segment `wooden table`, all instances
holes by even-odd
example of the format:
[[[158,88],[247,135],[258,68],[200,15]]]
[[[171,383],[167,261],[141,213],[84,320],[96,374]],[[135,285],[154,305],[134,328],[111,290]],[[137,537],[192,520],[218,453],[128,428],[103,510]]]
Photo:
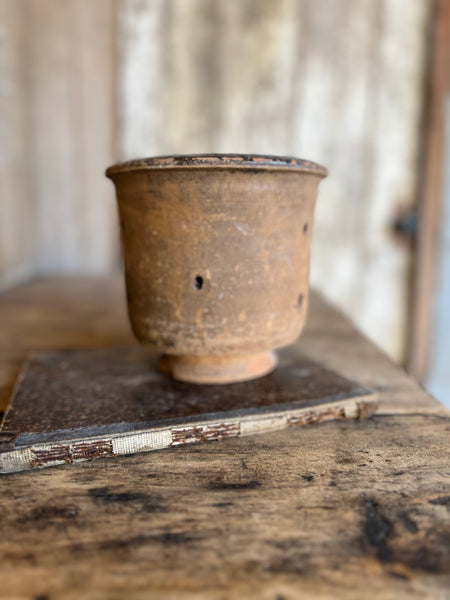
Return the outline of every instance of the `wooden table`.
[[[104,598],[181,598],[289,600],[295,598],[450,598],[450,414],[322,300],[314,294],[307,328],[299,343],[309,356],[378,391],[381,405],[375,418],[359,422],[335,422],[133,456],[1,476],[0,480],[1,574],[0,597],[9,599]],[[60,348],[117,347],[134,343],[128,328],[121,278],[35,281],[0,295],[0,399],[4,406],[21,362],[32,351]]]

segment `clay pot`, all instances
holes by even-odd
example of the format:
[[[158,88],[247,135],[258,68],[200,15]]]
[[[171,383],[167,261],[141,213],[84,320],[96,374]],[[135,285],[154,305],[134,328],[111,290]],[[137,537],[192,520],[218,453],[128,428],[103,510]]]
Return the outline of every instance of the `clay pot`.
[[[180,380],[201,383],[225,383],[250,379],[266,374],[276,367],[276,356],[273,350],[292,343],[299,335],[304,325],[308,300],[310,249],[314,206],[319,182],[326,176],[326,169],[317,164],[294,158],[234,155],[202,155],[161,157],[130,161],[110,167],[106,172],[116,188],[122,231],[129,316],[134,333],[140,342],[165,354],[160,362],[160,369]]]

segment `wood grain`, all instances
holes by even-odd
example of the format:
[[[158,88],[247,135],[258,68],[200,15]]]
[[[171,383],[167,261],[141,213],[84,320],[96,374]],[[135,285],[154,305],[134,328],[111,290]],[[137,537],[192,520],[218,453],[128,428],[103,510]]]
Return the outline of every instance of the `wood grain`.
[[[0,6],[0,196],[0,289],[16,284],[30,277],[34,267],[33,255],[35,238],[33,228],[34,207],[30,201],[30,193],[28,177],[28,163],[26,150],[29,137],[27,117],[26,51],[26,27],[23,2],[14,0],[2,0]]]
[[[2,518],[0,523],[1,593],[2,598],[106,598],[302,598],[445,598],[448,590],[450,562],[449,547],[450,526],[448,468],[448,418],[413,416],[381,417],[355,425],[328,424],[249,438],[223,440],[200,446],[119,459],[104,459],[79,466],[32,473],[7,475],[0,480]]]
[[[322,598],[444,599],[449,589],[450,556],[449,413],[314,293],[307,328],[300,342],[307,355],[378,391],[381,411],[373,419],[357,423],[328,423],[243,438],[235,438],[147,454],[96,461],[35,472],[4,475],[0,480],[0,597],[7,599],[143,598],[268,599]],[[94,278],[37,281],[0,295],[0,372],[3,400],[17,364],[32,350],[131,346],[133,342],[127,324],[122,280]]]
[[[448,151],[445,147],[446,121],[450,91],[450,75],[448,66],[450,59],[450,2],[446,0],[438,0],[435,4],[435,13],[433,21],[426,94],[427,94],[423,168],[419,210],[421,224],[419,231],[414,286],[412,335],[408,365],[411,374],[423,382],[429,374],[431,355],[433,348],[433,330],[436,305],[436,292],[440,263],[439,253],[440,249],[439,240],[444,237],[441,230],[445,217],[445,204],[443,199],[446,169],[445,158]]]
[[[115,140],[115,96],[114,4],[110,0],[63,2],[52,0],[3,0],[0,5],[0,25],[2,29],[3,60],[0,64],[2,119],[1,181],[3,186],[1,208],[0,285],[6,287],[16,280],[38,272],[104,272],[116,267],[118,260],[118,239],[113,191],[103,175],[104,169],[113,159]]]

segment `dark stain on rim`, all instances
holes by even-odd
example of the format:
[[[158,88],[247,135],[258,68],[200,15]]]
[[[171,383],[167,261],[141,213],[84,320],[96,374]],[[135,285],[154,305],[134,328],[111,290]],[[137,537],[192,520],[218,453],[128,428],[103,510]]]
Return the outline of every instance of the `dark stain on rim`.
[[[301,172],[308,172],[325,178],[328,173],[327,169],[317,163],[293,157],[262,155],[232,154],[199,154],[197,155],[180,155],[160,156],[131,160],[110,166],[106,171],[106,176],[111,177],[119,173],[152,169],[213,168],[276,169],[294,170]]]

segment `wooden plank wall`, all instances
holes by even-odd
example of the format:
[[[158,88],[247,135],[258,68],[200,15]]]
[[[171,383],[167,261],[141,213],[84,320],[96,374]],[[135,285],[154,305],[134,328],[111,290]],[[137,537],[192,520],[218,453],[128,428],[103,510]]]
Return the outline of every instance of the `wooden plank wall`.
[[[432,58],[432,67],[429,85],[429,94],[427,132],[427,159],[421,217],[420,262],[417,270],[416,291],[414,351],[410,366],[412,373],[423,380],[428,390],[445,405],[450,408],[450,250],[450,47],[450,0],[438,0],[436,9],[435,31]]]
[[[10,110],[25,111],[26,135],[15,137],[17,144],[26,139],[29,191],[22,192],[22,203],[34,216],[26,238],[31,240],[34,269],[46,273],[108,270],[117,264],[117,246],[111,185],[102,179],[103,167],[113,160],[163,153],[227,152],[293,154],[324,163],[330,170],[330,178],[323,183],[317,208],[313,253],[312,282],[347,312],[362,329],[397,359],[403,359],[405,347],[411,250],[394,238],[389,227],[398,210],[415,204],[424,69],[430,4],[421,0],[249,0],[71,0],[0,0],[20,21],[26,41],[22,44],[15,33],[7,43],[20,47],[24,69],[25,106]],[[0,261],[3,274],[30,260],[17,249],[18,258]],[[5,64],[1,69],[13,71],[14,65]]]
[[[2,241],[0,259],[1,284],[20,278],[25,274],[74,273],[99,272],[111,269],[117,262],[117,240],[114,196],[110,184],[103,176],[104,167],[114,160],[115,128],[115,5],[108,0],[75,0],[68,2],[57,0],[0,0],[2,15],[3,64],[0,76],[2,84],[2,128],[1,151],[2,181],[10,188],[2,191],[0,232]]]
[[[11,285],[30,276],[33,271],[33,209],[29,197],[27,164],[25,159],[27,140],[25,66],[25,28],[21,2],[0,0],[0,7],[0,285]]]
[[[428,75],[426,85],[426,97],[423,181],[419,209],[420,224],[415,275],[413,314],[412,341],[408,367],[410,372],[421,381],[425,379],[436,358],[433,346],[436,342],[436,338],[442,335],[449,337],[448,330],[437,331],[441,328],[437,297],[443,288],[444,282],[440,269],[445,258],[445,231],[450,229],[450,221],[446,214],[446,194],[450,187],[450,133],[448,105],[450,101],[450,0],[436,0],[432,26]],[[448,353],[443,353],[442,359],[447,361]]]

